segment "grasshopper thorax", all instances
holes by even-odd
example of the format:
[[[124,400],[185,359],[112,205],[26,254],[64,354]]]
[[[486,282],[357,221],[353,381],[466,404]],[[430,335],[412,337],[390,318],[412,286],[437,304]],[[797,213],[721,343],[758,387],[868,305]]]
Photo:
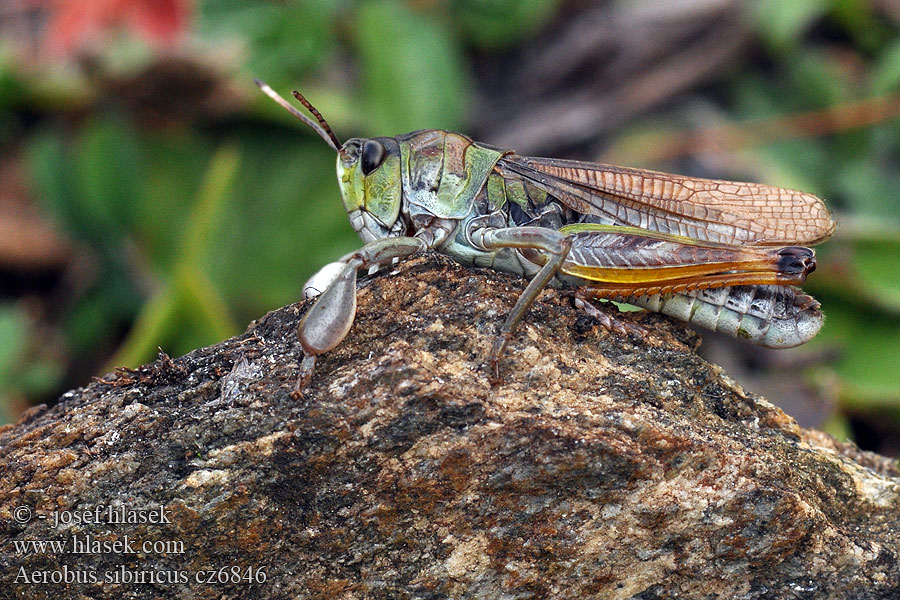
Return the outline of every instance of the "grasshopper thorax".
[[[367,242],[388,237],[396,237],[406,234],[406,225],[400,215],[402,199],[401,158],[399,145],[394,138],[381,137],[370,139],[351,139],[344,143],[337,156],[337,176],[343,202],[352,226],[363,241]]]

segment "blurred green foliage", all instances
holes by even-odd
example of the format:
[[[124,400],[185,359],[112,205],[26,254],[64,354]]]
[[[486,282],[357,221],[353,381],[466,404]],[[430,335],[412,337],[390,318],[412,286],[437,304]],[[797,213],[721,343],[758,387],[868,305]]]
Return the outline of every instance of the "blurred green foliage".
[[[135,105],[113,95],[100,96],[96,71],[124,79],[163,59],[141,43],[114,43],[93,58],[94,66],[27,65],[0,40],[0,141],[13,148],[27,175],[33,197],[70,240],[85,267],[75,270],[70,295],[53,307],[59,332],[51,338],[21,304],[4,296],[0,308],[0,400],[39,398],[117,365],[132,366],[154,358],[158,345],[174,356],[239,332],[253,318],[298,298],[302,282],[318,267],[359,246],[338,200],[333,151],[251,85],[257,76],[282,93],[298,87],[324,113],[339,136],[390,135],[422,128],[464,129],[476,86],[470,62],[474,54],[506,51],[536,34],[562,7],[558,0],[376,0],[353,2],[345,0],[205,0],[197,2],[190,37],[197,53],[237,99],[238,111],[209,116],[199,107],[149,125]],[[837,390],[842,405],[858,412],[873,406],[900,425],[900,195],[900,122],[894,120],[822,136],[797,136],[744,150],[774,184],[805,189],[825,197],[844,217],[838,237],[820,249],[820,270],[807,288],[822,300],[829,318],[813,347],[841,349],[841,359],[813,375]],[[746,3],[746,19],[754,24],[765,49],[758,62],[735,70],[719,92],[725,95],[737,123],[823,108],[900,90],[900,34],[861,0],[756,1]],[[836,46],[810,36],[814,25],[840,41]],[[93,357],[66,361],[64,355]]]
[[[829,135],[800,137],[779,141],[749,151],[755,164],[762,165],[768,181],[811,191],[826,199],[840,215],[838,232],[830,242],[818,248],[820,269],[804,286],[824,304],[827,319],[822,331],[809,345],[809,349],[839,348],[840,358],[817,372],[820,384],[834,388],[843,407],[849,411],[874,410],[900,425],[900,188],[900,120],[895,118],[870,126],[841,130]],[[823,2],[806,1],[799,3],[762,2],[760,29],[772,42],[772,52],[780,67],[778,74],[748,72],[734,78],[734,108],[741,119],[756,119],[840,105],[887,94],[886,103],[900,102],[900,71],[897,67],[898,34],[873,17],[868,3],[859,1]],[[825,16],[829,26],[839,28],[853,54],[842,54],[823,44],[804,44],[801,36],[810,19]]]

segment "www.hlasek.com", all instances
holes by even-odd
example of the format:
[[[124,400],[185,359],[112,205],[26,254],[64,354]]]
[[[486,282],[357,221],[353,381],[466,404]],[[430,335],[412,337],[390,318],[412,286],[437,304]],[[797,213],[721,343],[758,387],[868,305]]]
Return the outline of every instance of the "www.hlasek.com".
[[[90,534],[74,534],[65,539],[17,540],[12,541],[17,554],[139,554],[185,554],[184,542],[180,540],[145,540],[140,543],[127,534],[115,539],[100,539]]]

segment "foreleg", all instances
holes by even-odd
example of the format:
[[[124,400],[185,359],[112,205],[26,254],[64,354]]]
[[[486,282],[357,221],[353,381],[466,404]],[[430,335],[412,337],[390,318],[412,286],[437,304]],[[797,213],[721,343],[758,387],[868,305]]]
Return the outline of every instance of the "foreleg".
[[[343,258],[340,262],[327,265],[311,278],[304,288],[304,295],[314,295],[318,288],[325,287],[323,291],[301,320],[298,327],[298,337],[304,352],[304,356],[294,394],[298,395],[311,376],[317,356],[334,348],[345,338],[353,323],[356,311],[356,284],[358,271],[427,249],[427,244],[418,238],[402,237],[378,240],[368,243],[359,250]]]

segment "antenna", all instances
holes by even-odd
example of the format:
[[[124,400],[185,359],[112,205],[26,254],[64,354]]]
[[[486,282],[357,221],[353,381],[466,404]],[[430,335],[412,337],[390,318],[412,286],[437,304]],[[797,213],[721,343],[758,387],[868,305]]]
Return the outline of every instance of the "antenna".
[[[297,90],[293,90],[292,94],[317,120],[323,129],[329,136],[332,141],[340,148],[341,144],[337,137],[334,133],[330,126],[318,110]]]
[[[342,145],[327,122],[315,107],[298,92],[294,90],[293,94],[301,103],[306,108],[314,115],[318,122],[317,123],[299,111],[286,100],[265,83],[258,79],[254,79],[254,83],[267,95],[297,118],[302,121],[326,141],[330,147],[340,154],[342,153]]]

